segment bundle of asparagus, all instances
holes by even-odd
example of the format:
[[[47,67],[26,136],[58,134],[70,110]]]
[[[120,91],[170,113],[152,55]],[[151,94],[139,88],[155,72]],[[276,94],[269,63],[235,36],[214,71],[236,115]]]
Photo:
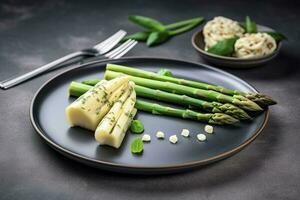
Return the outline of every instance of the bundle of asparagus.
[[[104,144],[119,148],[122,142],[126,132],[131,122],[137,111],[134,107],[136,99],[136,94],[134,90],[134,83],[130,81],[128,76],[121,76],[109,81],[103,80],[98,83],[93,87],[91,87],[84,91],[77,91],[75,95],[81,96],[66,108],[66,114],[71,126],[79,126],[90,130],[95,131],[95,138],[100,144]]]
[[[135,107],[139,110],[141,110],[155,114],[160,114],[200,120],[215,124],[232,124],[240,120],[248,120],[252,118],[245,112],[262,111],[262,107],[272,105],[276,103],[272,98],[266,95],[258,93],[247,93],[218,86],[205,83],[182,79],[180,79],[170,76],[166,76],[143,70],[112,64],[107,64],[107,69],[104,76],[104,79],[109,80],[114,80],[125,75],[131,81],[135,83],[134,89],[137,96],[173,103],[195,108],[199,108],[209,112],[210,113],[201,113],[189,110],[179,109],[143,101],[137,100]],[[99,80],[86,80],[81,83],[73,82],[70,84],[69,91],[70,95],[75,96],[84,96],[92,88],[103,82],[103,80]],[[115,100],[113,97],[111,101]]]
[[[163,76],[156,73],[143,70],[135,68],[129,67],[113,64],[107,64],[107,65],[106,69],[109,70],[119,72],[130,75],[144,78],[162,81],[165,81],[175,83],[180,85],[184,85],[196,88],[207,90],[212,90],[224,94],[232,96],[237,95],[243,96],[252,101],[263,107],[276,104],[276,100],[275,102],[270,96],[264,94],[258,93],[248,93],[236,90],[233,90],[219,86],[205,83],[197,81],[186,80],[168,76]]]
[[[166,115],[184,118],[186,118],[198,120],[206,122],[213,124],[217,124],[221,125],[228,124],[233,124],[239,121],[235,118],[223,113],[201,113],[190,110],[178,109],[157,104],[151,103],[145,101],[137,100],[135,104],[135,108],[139,110],[150,112],[154,114]],[[69,87],[69,94],[72,96],[78,96],[82,95],[91,88],[92,88],[92,86],[85,84],[76,82],[72,82]],[[141,94],[140,90],[140,86],[135,85],[134,89],[137,93],[137,95]],[[91,83],[90,84],[94,83],[98,80],[91,80],[87,82]],[[180,97],[180,95],[173,94],[169,93],[170,95],[174,95]],[[98,127],[96,131],[97,132],[99,132]],[[97,139],[100,143],[101,143],[101,140]],[[202,103],[197,105],[202,106]],[[99,127],[100,125],[104,122],[100,122]],[[109,137],[107,135],[107,133],[105,137]],[[150,95],[151,93],[147,94]],[[156,90],[151,90],[154,91]]]
[[[234,95],[232,96],[220,93],[213,90],[207,90],[203,89],[195,88],[174,83],[154,80],[128,75],[131,81],[135,82],[138,85],[151,88],[179,94],[186,95],[198,98],[204,99],[211,102],[216,101],[222,103],[230,103],[235,105],[245,110],[250,111],[262,111],[263,109],[258,105],[254,102],[241,95]],[[104,77],[106,80],[110,80],[125,74],[118,72],[106,70]]]
[[[179,95],[149,88],[137,85],[135,85],[135,89],[137,96],[169,102],[182,105],[198,108],[214,113],[224,113],[229,115],[237,119],[242,120],[248,120],[252,118],[243,110],[231,104],[227,103],[223,104],[218,102],[210,102],[199,99],[194,98],[184,95]],[[87,80],[80,83],[76,82],[72,82],[69,87],[69,94],[77,97],[83,94],[99,82],[100,80],[95,79],[93,80]]]
[[[178,109],[170,107],[163,106],[155,103],[151,103],[144,101],[138,100],[135,105],[137,109],[159,115],[165,115],[178,117],[192,119],[203,121],[208,123],[222,125],[229,124],[233,124],[237,122],[238,122],[238,120],[228,115],[221,113],[201,113],[197,112],[187,109],[186,110],[182,109]]]

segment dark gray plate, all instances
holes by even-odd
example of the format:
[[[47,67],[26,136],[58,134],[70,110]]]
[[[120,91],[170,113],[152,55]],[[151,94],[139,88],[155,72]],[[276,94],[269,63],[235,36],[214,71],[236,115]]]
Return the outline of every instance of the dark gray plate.
[[[268,115],[268,110],[257,116],[252,122],[246,123],[240,123],[234,126],[215,126],[215,133],[207,136],[207,142],[198,142],[195,135],[199,133],[204,133],[203,129],[205,124],[198,121],[194,121],[164,116],[159,116],[142,112],[138,112],[137,118],[141,120],[145,126],[145,133],[150,134],[152,138],[151,142],[144,145],[144,151],[142,155],[133,155],[130,151],[130,143],[136,135],[128,132],[120,149],[116,149],[106,146],[99,146],[94,139],[93,132],[78,128],[70,128],[65,117],[65,107],[76,99],[68,97],[68,85],[72,80],[81,81],[87,79],[102,78],[105,68],[106,62],[117,63],[129,66],[133,66],[152,71],[158,71],[161,67],[170,69],[177,76],[190,79],[198,80],[221,85],[234,89],[246,91],[256,91],[253,87],[240,79],[226,72],[201,64],[168,59],[154,58],[123,58],[123,59],[92,62],[71,70],[68,70],[56,76],[43,85],[37,92],[32,101],[30,112],[31,121],[34,127],[41,137],[52,147],[56,150],[65,155],[80,162],[100,168],[119,172],[151,174],[158,173],[168,173],[181,171],[194,168],[203,165],[228,157],[239,151],[255,139],[263,129],[267,121]],[[168,136],[177,134],[179,141],[175,146],[168,141]],[[180,133],[183,128],[188,128],[191,133],[191,137],[187,138],[183,138]],[[165,132],[166,136],[165,140],[159,140],[154,136],[158,130]]]

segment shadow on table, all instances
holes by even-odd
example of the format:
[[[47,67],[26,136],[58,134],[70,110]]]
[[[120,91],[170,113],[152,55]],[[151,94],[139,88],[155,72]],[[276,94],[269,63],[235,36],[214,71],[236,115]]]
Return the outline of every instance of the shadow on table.
[[[175,174],[163,175],[153,175],[149,176],[143,175],[131,175],[109,172],[89,167],[66,158],[56,152],[50,148],[46,148],[44,143],[40,141],[42,151],[46,151],[39,153],[46,154],[52,154],[53,162],[56,166],[53,167],[63,168],[67,176],[74,176],[79,177],[90,184],[96,187],[101,185],[101,189],[110,190],[114,190],[117,188],[119,190],[140,192],[144,194],[148,192],[170,192],[174,193],[196,189],[204,189],[212,187],[216,187],[243,179],[248,176],[255,176],[256,172],[270,159],[274,156],[274,151],[282,137],[281,124],[282,122],[275,117],[277,116],[271,116],[270,119],[269,124],[263,132],[254,143],[238,154],[230,158],[187,172]]]
[[[256,80],[275,80],[288,79],[300,75],[300,68],[299,64],[300,62],[300,58],[295,55],[291,54],[287,54],[286,52],[280,52],[278,56],[268,64],[252,68],[238,69],[227,67],[219,67],[223,70],[228,71],[237,75],[239,75],[247,77],[247,79]],[[199,62],[203,62],[202,58]],[[210,63],[207,64],[211,65]]]

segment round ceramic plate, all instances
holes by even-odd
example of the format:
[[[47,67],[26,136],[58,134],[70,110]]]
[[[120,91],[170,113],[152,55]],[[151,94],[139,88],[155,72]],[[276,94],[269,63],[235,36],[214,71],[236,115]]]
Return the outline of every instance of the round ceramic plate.
[[[133,155],[130,150],[130,144],[133,139],[139,135],[131,133],[128,131],[120,148],[116,149],[108,146],[101,146],[95,141],[93,132],[77,127],[70,127],[66,120],[65,108],[76,99],[68,96],[68,87],[71,81],[82,81],[88,79],[101,79],[104,74],[106,63],[115,63],[139,68],[151,71],[157,71],[161,68],[166,68],[171,70],[175,76],[212,83],[238,90],[256,92],[254,88],[242,80],[230,74],[206,65],[176,60],[157,58],[123,58],[116,60],[107,60],[88,63],[74,69],[68,70],[58,75],[47,82],[37,91],[32,101],[30,112],[31,121],[38,134],[53,148],[66,156],[83,163],[103,169],[127,173],[151,174],[162,173],[170,173],[187,170],[214,162],[232,155],[242,149],[256,138],[260,133],[266,124],[268,116],[268,110],[255,117],[253,121],[245,123],[239,123],[233,126],[214,126],[214,134],[207,134],[207,142],[199,142],[195,136],[199,133],[204,133],[204,127],[206,124],[201,122],[178,118],[154,115],[140,111],[136,117],[144,123],[145,129],[145,133],[150,134],[152,139],[150,143],[144,143],[144,152],[140,155]],[[180,135],[182,128],[188,128],[191,134],[189,138],[185,138]],[[171,144],[167,137],[176,134],[179,140],[177,144]],[[164,140],[157,139],[155,135],[157,131],[163,131],[166,136]]]
[[[205,43],[204,42],[204,37],[202,33],[202,29],[198,31],[192,36],[192,44],[193,46],[205,60],[218,66],[224,66],[234,68],[246,68],[258,66],[263,65],[275,58],[278,54],[281,48],[281,42],[278,43],[276,50],[272,53],[271,54],[255,58],[240,58],[224,56],[221,56],[210,53],[204,50]],[[273,32],[274,30],[268,27],[260,25],[256,25],[259,32]]]

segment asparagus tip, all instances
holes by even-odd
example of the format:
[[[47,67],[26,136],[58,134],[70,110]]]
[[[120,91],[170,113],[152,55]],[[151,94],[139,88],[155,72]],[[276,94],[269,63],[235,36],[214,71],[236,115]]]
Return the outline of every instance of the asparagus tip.
[[[239,122],[239,120],[226,114],[222,113],[214,113],[209,120],[209,123],[221,125],[226,124],[233,124]]]
[[[218,108],[224,113],[234,117],[235,118],[241,120],[250,120],[253,118],[247,114],[244,110],[234,105],[227,103],[224,104],[219,106]]]
[[[252,111],[263,111],[263,109],[256,103],[243,96],[239,95],[233,95],[234,99],[233,103],[237,105],[241,108],[245,110]]]
[[[247,93],[245,96],[250,100],[256,103],[261,106],[266,107],[264,106],[274,105],[278,103],[269,96],[264,94],[258,93]]]

